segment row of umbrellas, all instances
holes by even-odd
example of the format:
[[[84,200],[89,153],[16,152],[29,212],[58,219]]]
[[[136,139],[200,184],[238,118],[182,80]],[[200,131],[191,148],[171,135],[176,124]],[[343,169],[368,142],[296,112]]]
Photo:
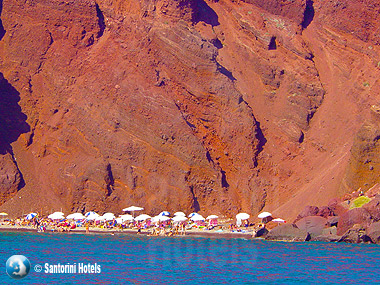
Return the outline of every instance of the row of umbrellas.
[[[250,218],[250,215],[246,213],[240,213],[236,215],[236,219],[239,220],[246,220]],[[266,219],[267,218],[272,217],[272,214],[268,212],[263,212],[258,215],[258,218],[262,219]],[[271,220],[274,222],[280,223],[284,223],[286,221],[280,218],[276,218]]]
[[[199,221],[219,219],[217,215],[210,215],[205,218],[201,215],[197,213],[191,213],[187,218],[185,212],[178,212],[174,213],[174,217],[170,219],[170,213],[166,211],[161,212],[159,215],[152,217],[146,214],[141,214],[135,218],[131,214],[120,215],[117,219],[114,214],[109,212],[102,215],[100,215],[93,211],[89,211],[84,215],[81,213],[74,213],[67,216],[66,215],[66,219],[79,220],[83,220],[106,221],[115,220],[119,223],[136,220],[137,221],[144,221],[149,219],[153,222],[161,222],[171,220],[175,222],[181,222],[185,221],[189,219],[195,222]],[[48,216],[49,219],[56,220],[61,220],[65,218],[63,212],[54,212]],[[144,208],[135,206],[131,206],[123,209],[123,211],[133,212],[143,210]],[[250,215],[246,213],[240,213],[236,215],[236,220],[246,220],[250,218]],[[258,215],[258,218],[263,219],[273,216],[268,212],[263,212]],[[38,213],[29,213],[26,217],[27,220],[33,219]],[[280,218],[272,219],[275,222],[282,223],[286,221]],[[8,215],[5,213],[0,213],[0,215]]]

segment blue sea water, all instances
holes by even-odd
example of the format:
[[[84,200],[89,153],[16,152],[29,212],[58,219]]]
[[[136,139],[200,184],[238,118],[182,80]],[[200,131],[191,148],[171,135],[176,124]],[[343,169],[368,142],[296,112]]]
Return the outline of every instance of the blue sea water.
[[[380,247],[376,245],[367,245],[308,242],[300,243],[270,242],[258,240],[181,237],[154,237],[120,234],[106,234],[44,233],[0,232],[0,251],[1,263],[0,284],[169,284],[215,284],[222,283],[245,284],[249,283],[282,284],[300,283],[305,284],[329,283],[362,284],[374,284],[380,282],[380,271],[378,263],[380,259]],[[15,254],[27,256],[31,264],[30,274],[21,280],[14,280],[7,275],[5,265],[8,258]],[[100,273],[46,273],[45,264],[94,265],[100,265]],[[41,272],[34,271],[40,265]]]

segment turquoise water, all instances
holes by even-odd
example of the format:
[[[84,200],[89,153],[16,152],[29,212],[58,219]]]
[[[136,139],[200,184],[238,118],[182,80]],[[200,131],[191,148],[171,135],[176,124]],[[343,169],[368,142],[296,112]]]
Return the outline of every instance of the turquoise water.
[[[378,263],[380,259],[380,247],[375,245],[359,245],[328,243],[290,243],[237,239],[220,239],[181,237],[153,237],[118,234],[93,234],[89,235],[70,233],[28,233],[0,232],[1,275],[0,273],[0,284],[142,284],[179,283],[183,284],[218,283],[253,283],[276,284],[303,283],[325,283],[372,284],[380,282],[380,271]],[[8,258],[15,254],[25,255],[30,261],[32,267],[28,276],[21,280],[13,280],[6,274],[5,265]],[[45,264],[96,264],[101,266],[101,273],[86,274],[70,273],[63,274],[55,273],[45,273]],[[34,267],[38,264],[42,266],[42,272],[35,272]]]

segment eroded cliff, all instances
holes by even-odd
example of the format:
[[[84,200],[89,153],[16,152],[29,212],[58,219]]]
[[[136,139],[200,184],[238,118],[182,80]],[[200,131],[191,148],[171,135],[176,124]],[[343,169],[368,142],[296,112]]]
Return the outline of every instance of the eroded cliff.
[[[356,164],[362,164],[355,151],[364,124],[371,124],[370,107],[378,102],[380,60],[376,16],[379,6],[375,1],[205,1],[201,0],[57,1],[32,0],[28,1],[3,0],[1,12],[0,71],[3,75],[1,86],[1,193],[2,209],[18,215],[31,210],[46,212],[61,208],[65,211],[118,211],[131,204],[141,205],[149,212],[156,213],[164,209],[235,214],[239,211],[255,213],[264,208],[287,217],[294,217],[305,204],[326,204],[329,199],[377,182],[376,167],[370,171],[371,178],[357,177]]]

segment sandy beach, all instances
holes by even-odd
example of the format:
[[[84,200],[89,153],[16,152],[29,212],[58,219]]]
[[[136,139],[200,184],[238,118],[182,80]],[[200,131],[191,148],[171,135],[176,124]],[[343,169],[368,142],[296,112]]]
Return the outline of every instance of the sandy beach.
[[[228,230],[209,230],[195,229],[187,230],[185,235],[174,235],[170,237],[180,237],[189,236],[196,237],[219,238],[239,238],[252,239],[252,230],[244,232],[232,232]],[[79,227],[66,232],[53,231],[52,229],[48,229],[44,232],[41,232],[41,234],[49,233],[64,234],[73,234],[71,233],[80,234],[125,234],[132,235],[137,234],[137,229],[125,229],[121,230],[100,228],[96,227],[92,227],[89,229],[89,233],[86,233],[86,228],[82,227]],[[29,226],[20,226],[4,225],[0,225],[0,231],[5,232],[39,232],[36,228]],[[139,233],[141,235],[149,235],[151,231],[144,231],[144,230]]]

